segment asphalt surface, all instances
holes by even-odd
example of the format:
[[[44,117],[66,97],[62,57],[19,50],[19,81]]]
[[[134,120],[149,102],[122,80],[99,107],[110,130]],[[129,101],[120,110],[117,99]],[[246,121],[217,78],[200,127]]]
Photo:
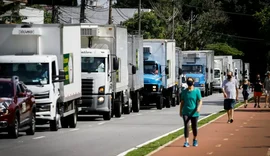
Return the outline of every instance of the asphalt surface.
[[[113,118],[109,121],[103,121],[102,118],[84,117],[80,117],[76,129],[61,129],[56,132],[49,131],[47,127],[37,127],[37,133],[33,136],[28,136],[21,132],[22,136],[17,139],[9,139],[5,133],[0,133],[0,151],[1,155],[22,156],[50,156],[115,156],[131,148],[183,126],[183,122],[179,115],[179,104],[177,107],[165,108],[161,110],[156,110],[155,108],[142,110],[138,113],[132,113],[128,115],[124,115],[120,118]],[[203,98],[203,106],[201,110],[201,117],[203,117],[223,109],[223,95],[217,93],[210,96]]]

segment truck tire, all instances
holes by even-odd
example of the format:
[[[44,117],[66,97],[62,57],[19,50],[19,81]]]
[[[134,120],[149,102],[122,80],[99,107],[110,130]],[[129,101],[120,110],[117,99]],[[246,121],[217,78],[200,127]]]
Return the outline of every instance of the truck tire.
[[[124,111],[123,109],[124,114],[130,114],[132,109],[132,106],[130,106],[129,99],[128,100],[127,104],[128,102],[127,107],[124,107]]]
[[[203,91],[201,91],[201,96],[204,97],[205,97],[205,92]]]
[[[132,108],[133,112],[139,112],[140,110],[140,94],[141,93],[137,92],[132,96]]]
[[[114,102],[114,111],[115,117],[120,118],[122,114],[122,105],[121,101],[118,101]]]
[[[111,113],[111,111],[107,112],[106,111],[103,115],[103,120],[110,120],[112,116]]]
[[[169,95],[169,97],[167,97],[165,101],[166,101],[165,106],[166,104],[166,108],[170,108],[172,104],[172,99]]]
[[[35,112],[32,112],[31,119],[29,125],[30,128],[27,130],[26,129],[26,134],[29,135],[34,135],[35,134],[36,126]]]
[[[18,138],[19,134],[19,130],[20,124],[19,117],[20,116],[16,115],[14,121],[14,126],[13,124],[10,128],[9,126],[8,132],[9,136],[15,139]]]
[[[70,115],[66,118],[68,118],[69,127],[72,128],[76,128],[78,118],[78,114],[77,107],[75,109],[75,113]]]
[[[162,95],[157,97],[156,106],[157,109],[162,110],[163,106],[163,96]]]
[[[61,127],[64,128],[68,128],[68,121],[67,117],[61,117]]]

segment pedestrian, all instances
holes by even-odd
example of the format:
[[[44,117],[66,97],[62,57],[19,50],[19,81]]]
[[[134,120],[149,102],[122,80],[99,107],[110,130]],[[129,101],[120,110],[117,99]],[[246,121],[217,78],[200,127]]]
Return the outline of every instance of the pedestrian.
[[[264,108],[265,107],[266,109],[267,105],[268,102],[268,108],[270,108],[270,103],[269,99],[270,91],[270,73],[268,70],[267,75],[266,79],[265,77],[264,84],[265,93],[266,99]]]
[[[238,82],[233,78],[232,73],[233,72],[228,72],[227,75],[227,79],[224,80],[222,84],[222,89],[225,100],[224,98],[224,109],[226,110],[228,117],[228,122],[226,123],[233,123],[234,119],[233,121],[234,106],[236,102],[237,100],[238,102]]]
[[[255,102],[254,107],[255,109],[256,107],[260,108],[260,99],[262,95],[263,87],[263,85],[260,78],[260,74],[257,74],[257,75],[254,85],[254,98]]]
[[[243,84],[242,85],[242,89],[243,89],[242,93],[244,100],[245,105],[243,106],[246,108],[248,104],[248,99],[250,91],[249,93],[250,88],[249,90],[250,85],[249,81],[246,79],[245,79]]]
[[[180,116],[183,117],[184,123],[184,134],[185,138],[184,147],[189,147],[189,121],[191,121],[191,123],[193,134],[193,146],[198,146],[197,136],[198,132],[198,128],[197,130],[198,124],[198,119],[200,115],[199,113],[202,105],[202,100],[201,93],[199,89],[194,87],[194,79],[190,77],[187,80],[187,82],[188,88],[187,88],[181,93],[181,97]]]

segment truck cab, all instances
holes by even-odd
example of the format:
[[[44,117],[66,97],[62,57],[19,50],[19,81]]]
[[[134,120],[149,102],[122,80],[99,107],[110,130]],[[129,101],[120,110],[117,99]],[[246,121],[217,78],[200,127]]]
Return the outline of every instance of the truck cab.
[[[185,74],[186,78],[191,77],[194,79],[194,86],[200,89],[202,93],[202,96],[206,95],[205,94],[206,89],[205,86],[206,81],[205,78],[206,73],[205,68],[205,66],[204,65],[200,65],[196,64],[197,65],[190,64],[190,65],[188,64],[184,64],[186,65],[182,65],[182,69],[184,74]]]
[[[9,78],[5,77],[6,78],[0,78],[0,132],[8,132],[9,135],[14,138],[18,138],[19,134],[19,131],[25,131],[27,135],[34,135],[35,133],[35,127],[36,107],[35,100],[34,96],[31,91],[27,88],[23,82],[19,81],[19,78],[16,76],[14,76]],[[1,77],[3,77],[2,72],[1,73]]]
[[[151,102],[157,102],[157,109],[162,109],[163,107],[163,103],[162,92],[163,88],[162,83],[162,75],[161,66],[157,61],[145,60],[144,63],[144,89],[143,93],[144,97],[146,97],[148,98],[144,98],[144,103],[148,104]],[[158,96],[158,99],[154,98],[150,98],[156,96]]]

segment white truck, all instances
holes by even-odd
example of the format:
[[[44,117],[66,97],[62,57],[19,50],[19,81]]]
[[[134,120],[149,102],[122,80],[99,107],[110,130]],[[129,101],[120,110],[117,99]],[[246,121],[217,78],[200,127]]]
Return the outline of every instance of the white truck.
[[[189,51],[183,51],[183,60],[182,67],[183,73],[187,76],[185,77],[190,77],[194,78],[195,81],[194,86],[199,88],[203,97],[205,96],[212,95],[213,91],[214,73],[213,75],[214,65],[214,51],[210,50],[201,50],[195,51],[197,50],[191,51],[193,50]]]
[[[1,67],[6,69],[4,75],[12,76],[13,75],[17,75],[35,95],[37,111],[36,114],[36,120],[43,124],[49,122],[51,131],[57,131],[61,124],[62,128],[75,128],[77,123],[77,118],[78,106],[81,102],[81,73],[80,34],[80,25],[47,24],[41,25],[22,25],[18,24],[14,25],[0,25],[0,61]]]
[[[250,82],[250,63],[244,63],[244,78],[249,80]]]
[[[144,70],[143,61],[144,63],[143,56],[143,37],[141,37],[137,35],[129,35],[128,38],[128,60],[129,66],[128,70],[129,76],[129,82],[130,94],[132,102],[132,111],[135,112],[139,112],[140,108],[141,99],[142,95],[142,90],[144,87]]]
[[[220,94],[222,91],[222,84],[224,80],[224,75],[227,69],[226,68],[226,64],[227,58],[223,56],[214,56],[214,79],[213,88],[214,90],[218,90]]]
[[[129,78],[128,67],[128,56],[127,29],[125,28],[113,25],[101,25],[84,23],[86,24],[81,24],[81,46],[82,68],[81,72],[82,80],[82,102],[80,114],[87,115],[95,114],[102,115],[104,120],[110,120],[115,114],[115,117],[121,117],[123,112],[128,114],[131,111],[132,105],[130,98],[129,84],[128,82]]]
[[[244,65],[242,60],[240,59],[233,59],[234,65],[235,63],[234,73],[235,79],[238,80],[239,87],[239,89],[241,85],[243,80],[243,71],[244,67],[243,67]]]
[[[143,41],[144,63],[144,83],[143,98],[143,102],[146,106],[151,103],[156,103],[157,109],[162,109],[165,103],[166,107],[175,106],[176,102],[175,85],[175,46],[175,40],[157,39],[147,39]]]

